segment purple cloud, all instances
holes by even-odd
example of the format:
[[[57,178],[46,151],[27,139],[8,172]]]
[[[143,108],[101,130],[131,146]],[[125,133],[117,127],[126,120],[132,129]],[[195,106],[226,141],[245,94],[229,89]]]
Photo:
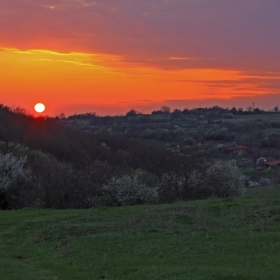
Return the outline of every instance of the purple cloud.
[[[11,0],[7,1],[1,0],[0,5],[0,39],[1,45],[23,48],[49,48],[60,51],[79,51],[120,55],[124,61],[138,65],[145,65],[169,69],[188,68],[209,68],[268,71],[280,71],[280,55],[279,51],[280,39],[279,33],[280,27],[279,13],[280,7],[280,1],[249,0],[245,1],[227,0],[140,0],[55,0]],[[169,59],[172,57],[191,58],[189,59]]]

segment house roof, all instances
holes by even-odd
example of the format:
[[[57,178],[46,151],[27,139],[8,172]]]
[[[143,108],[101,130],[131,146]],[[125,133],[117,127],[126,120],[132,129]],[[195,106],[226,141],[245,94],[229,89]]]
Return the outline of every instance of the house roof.
[[[234,148],[239,149],[247,149],[249,148],[243,145],[239,145]]]
[[[267,165],[272,166],[280,165],[280,161],[276,160],[273,161],[267,162],[266,163]]]

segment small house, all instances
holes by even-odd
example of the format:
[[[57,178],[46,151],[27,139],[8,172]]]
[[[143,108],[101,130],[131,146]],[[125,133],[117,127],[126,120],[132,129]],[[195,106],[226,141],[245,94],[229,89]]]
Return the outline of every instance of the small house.
[[[247,147],[243,145],[239,145],[235,147],[236,151],[237,151],[237,155],[240,156],[245,156],[249,154],[249,150],[248,147]]]
[[[270,161],[265,163],[266,167],[269,168],[273,168],[280,167],[280,161],[276,160],[272,161]]]
[[[237,145],[239,146],[232,147],[228,147],[225,151],[231,155],[245,156],[249,154],[249,148],[243,145]]]

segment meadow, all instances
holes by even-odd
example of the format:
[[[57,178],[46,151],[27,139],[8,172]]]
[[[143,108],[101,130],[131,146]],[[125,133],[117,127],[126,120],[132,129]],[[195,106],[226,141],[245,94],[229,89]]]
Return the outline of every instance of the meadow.
[[[29,208],[0,212],[0,280],[39,280],[48,279],[52,280],[93,279],[244,279],[280,279],[279,261],[280,255],[280,185],[250,188],[245,196],[232,199],[213,199],[167,204],[134,206],[80,210],[55,210],[47,209],[37,210]]]

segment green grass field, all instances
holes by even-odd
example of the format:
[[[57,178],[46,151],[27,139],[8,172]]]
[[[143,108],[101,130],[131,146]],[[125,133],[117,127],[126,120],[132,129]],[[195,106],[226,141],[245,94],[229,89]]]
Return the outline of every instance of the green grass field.
[[[277,178],[278,171],[279,170],[275,168],[273,169],[268,169],[268,168],[261,171],[254,168],[242,168],[240,169],[243,174],[249,177],[249,176],[254,177],[259,179],[264,177],[265,178],[273,179]]]
[[[249,189],[246,196],[231,200],[214,199],[173,204],[82,210],[38,210],[26,209],[18,211],[0,211],[0,280],[7,280],[49,280],[94,279],[234,279],[280,279],[280,185],[260,188]]]

